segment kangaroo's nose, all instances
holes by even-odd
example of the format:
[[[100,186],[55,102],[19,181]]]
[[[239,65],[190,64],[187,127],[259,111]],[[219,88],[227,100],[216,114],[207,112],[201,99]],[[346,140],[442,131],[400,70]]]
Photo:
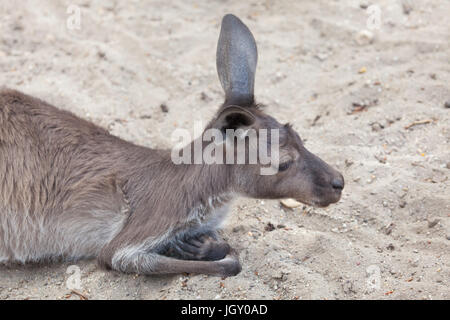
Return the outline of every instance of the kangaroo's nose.
[[[331,181],[331,183],[333,188],[337,190],[342,190],[344,187],[344,180],[342,176],[339,177],[335,178]]]

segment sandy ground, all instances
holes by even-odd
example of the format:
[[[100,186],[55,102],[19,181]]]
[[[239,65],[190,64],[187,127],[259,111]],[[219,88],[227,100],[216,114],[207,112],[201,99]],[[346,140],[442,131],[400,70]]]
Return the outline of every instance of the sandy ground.
[[[195,120],[208,121],[224,97],[215,70],[215,52],[221,17],[228,11],[240,16],[253,32],[259,47],[259,63],[256,78],[257,100],[267,105],[266,111],[283,122],[290,121],[306,142],[306,147],[342,171],[347,182],[342,201],[325,209],[304,207],[288,210],[281,207],[278,201],[240,199],[235,202],[223,235],[240,251],[243,270],[238,276],[225,279],[200,275],[152,277],[120,274],[99,269],[94,261],[80,261],[82,293],[93,299],[450,299],[450,147],[450,109],[444,106],[450,99],[450,1],[374,1],[380,10],[381,26],[370,34],[363,30],[374,24],[365,8],[372,2],[362,1],[165,1],[12,1],[0,0],[0,84],[32,94],[93,121],[125,139],[152,147],[167,147],[173,144],[169,136],[175,128],[192,128]],[[53,265],[0,267],[0,299],[80,299],[67,288],[67,264]],[[81,8],[80,30],[67,29],[68,8],[71,3]],[[426,122],[404,128],[422,119]],[[166,104],[168,112],[162,112],[161,104]]]

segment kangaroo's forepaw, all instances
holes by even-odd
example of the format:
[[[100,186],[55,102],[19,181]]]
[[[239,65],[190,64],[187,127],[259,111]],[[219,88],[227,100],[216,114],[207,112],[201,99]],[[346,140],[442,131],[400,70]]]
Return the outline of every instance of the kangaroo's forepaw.
[[[202,235],[198,237],[180,240],[177,241],[174,245],[178,253],[182,255],[184,259],[197,260],[214,261],[224,259],[230,251],[231,249],[229,245],[226,242],[217,240],[212,237],[208,235]]]

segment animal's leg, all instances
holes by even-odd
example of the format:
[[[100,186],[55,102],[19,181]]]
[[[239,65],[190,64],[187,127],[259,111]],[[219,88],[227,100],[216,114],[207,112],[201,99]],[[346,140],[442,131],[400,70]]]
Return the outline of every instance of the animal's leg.
[[[154,274],[169,274],[188,273],[205,274],[219,276],[233,276],[237,274],[241,271],[241,267],[237,253],[233,251],[223,259],[216,261],[202,261],[182,260],[165,256],[152,252],[137,251],[132,248],[122,248],[113,254],[110,258],[101,255],[99,258],[100,263],[118,271],[126,273],[136,273],[149,275]]]
[[[214,261],[223,259],[231,250],[229,244],[224,241],[219,239],[215,233],[206,233],[195,237],[185,238],[179,238],[175,239],[172,243],[172,248],[180,258],[190,260],[195,260]]]

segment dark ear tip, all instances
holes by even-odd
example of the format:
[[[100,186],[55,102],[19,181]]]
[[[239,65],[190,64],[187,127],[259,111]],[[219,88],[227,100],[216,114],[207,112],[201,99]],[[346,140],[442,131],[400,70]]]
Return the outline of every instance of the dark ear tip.
[[[248,29],[246,25],[236,16],[230,13],[228,14],[226,14],[222,19],[222,28],[225,28],[234,26],[238,27],[237,26],[243,27],[246,29]]]
[[[230,13],[229,13],[225,15],[224,15],[222,19],[222,23],[230,22],[235,21],[240,21],[240,19],[234,15]]]

